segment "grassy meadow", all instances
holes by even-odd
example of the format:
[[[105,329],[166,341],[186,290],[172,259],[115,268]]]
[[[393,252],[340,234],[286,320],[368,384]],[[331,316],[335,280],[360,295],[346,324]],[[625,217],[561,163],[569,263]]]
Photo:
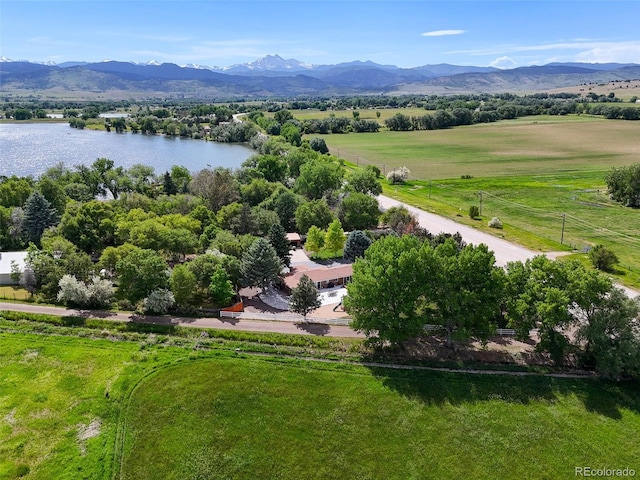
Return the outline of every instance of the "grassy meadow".
[[[606,193],[605,175],[613,167],[640,162],[640,122],[607,120],[589,116],[541,116],[444,130],[409,132],[382,131],[374,134],[324,135],[331,152],[357,165],[375,164],[384,172],[400,166],[407,166],[412,174],[406,186],[386,187],[384,193],[413,205],[472,225],[533,249],[543,251],[582,249],[600,243],[612,248],[620,259],[617,277],[630,286],[640,287],[640,212],[611,202]],[[469,206],[479,204],[482,190],[482,219],[473,221],[468,218]],[[486,223],[496,215],[504,224],[504,230],[489,229]],[[562,229],[564,215],[565,224],[564,235]]]
[[[407,132],[395,132],[384,130],[377,133],[349,134],[332,134],[323,136],[333,152],[352,162],[362,164],[374,164],[387,171],[395,167],[405,166],[409,168],[412,179],[439,179],[458,178],[463,175],[503,177],[507,176],[563,173],[569,176],[586,170],[603,172],[601,184],[604,184],[604,175],[611,166],[626,165],[637,162],[640,157],[640,142],[636,141],[640,133],[640,122],[607,120],[589,116],[536,116],[487,124],[481,124],[438,130]]]
[[[10,286],[0,286],[0,299],[5,300],[25,301],[30,300],[31,296],[27,290],[23,288],[16,287]]]
[[[90,340],[30,334],[0,333],[0,479],[7,480],[25,476],[30,479],[75,479],[80,478],[109,479],[111,471],[111,458],[115,444],[115,432],[126,372],[140,347],[133,343],[116,343],[105,340]]]
[[[198,328],[183,336],[146,334],[137,325],[125,336],[121,326],[110,328],[50,318],[46,321],[0,320],[0,479],[108,479],[296,478],[453,478],[485,479],[498,478],[552,479],[573,477],[575,465],[639,468],[640,386],[630,383],[613,384],[602,380],[451,373],[383,368],[295,359],[274,354],[250,355],[236,351],[239,342],[202,343]],[[286,338],[270,338],[271,347],[285,350]],[[312,349],[318,352],[331,346],[317,344]]]
[[[573,477],[575,465],[604,465],[639,468],[637,437],[640,432],[638,391],[598,382],[538,377],[526,378],[419,372],[252,358],[193,361],[160,371],[139,384],[128,406],[121,479],[257,478],[366,478],[405,479],[409,478],[468,479],[502,478],[549,479]]]

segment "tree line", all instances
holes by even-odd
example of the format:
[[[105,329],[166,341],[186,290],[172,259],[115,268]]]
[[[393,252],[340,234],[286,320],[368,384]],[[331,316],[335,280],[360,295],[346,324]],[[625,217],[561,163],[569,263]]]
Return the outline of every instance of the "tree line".
[[[426,232],[407,229],[410,221],[401,226],[401,235],[390,235],[375,241],[355,263],[352,281],[347,285],[348,294],[344,301],[345,308],[353,318],[352,327],[365,333],[371,342],[378,345],[397,344],[426,334],[425,325],[439,326],[431,334],[443,334],[449,346],[454,339],[487,338],[499,327],[515,328],[516,338],[528,341],[534,329],[538,338],[537,351],[547,353],[556,365],[562,365],[570,358],[576,358],[579,366],[592,369],[605,376],[615,378],[640,378],[640,304],[638,299],[631,299],[606,276],[575,261],[552,261],[541,255],[525,262],[511,262],[503,269],[496,266],[493,253],[484,245],[467,245],[455,238],[435,238]]]

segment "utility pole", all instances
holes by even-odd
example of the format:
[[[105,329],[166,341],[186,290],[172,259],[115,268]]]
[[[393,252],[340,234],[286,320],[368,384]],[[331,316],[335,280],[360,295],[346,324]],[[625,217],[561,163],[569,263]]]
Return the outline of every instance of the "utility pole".
[[[383,176],[386,177],[386,166],[387,165],[383,164]]]
[[[432,180],[430,180],[429,187],[429,199],[431,199],[432,182]]]
[[[482,216],[483,198],[482,191],[479,191],[479,196],[480,204],[479,211],[479,215]]]
[[[562,224],[561,241],[561,245],[563,245],[564,235],[565,227],[566,215],[564,212],[562,215]]]

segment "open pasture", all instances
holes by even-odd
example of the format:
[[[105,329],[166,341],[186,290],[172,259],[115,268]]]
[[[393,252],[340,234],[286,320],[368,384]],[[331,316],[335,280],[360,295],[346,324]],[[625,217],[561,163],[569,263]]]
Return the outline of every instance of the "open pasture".
[[[4,322],[2,327],[43,329],[44,334],[0,333],[0,479],[108,479],[293,478],[471,478],[570,478],[576,465],[640,468],[637,438],[640,431],[640,392],[636,383],[615,384],[600,380],[413,371],[237,354],[232,349],[194,350],[192,346],[155,346],[156,337],[138,335],[138,341],[77,338],[65,326],[56,331],[42,325]]]
[[[385,187],[385,194],[426,210],[444,215],[457,221],[494,234],[512,242],[522,244],[532,249],[541,251],[574,250],[580,252],[595,244],[603,244],[612,249],[621,260],[615,274],[623,283],[636,288],[640,287],[640,212],[619,205],[609,199],[599,171],[567,174],[557,173],[503,177],[475,177],[471,179],[452,179],[428,181],[411,181],[402,186]],[[470,205],[482,206],[481,219],[471,220],[468,215]],[[503,229],[497,230],[488,227],[487,222],[497,216],[503,223]],[[578,256],[586,261],[587,255],[581,252]]]
[[[106,340],[94,340],[14,333],[0,333],[0,479],[9,480],[27,475],[28,479],[75,479],[79,478],[110,479],[111,461],[115,444],[115,434],[125,371],[134,358],[139,347],[134,343],[116,343]]]
[[[460,479],[518,478],[529,479],[573,478],[575,466],[599,465],[640,470],[637,436],[640,430],[637,389],[584,380],[395,371],[388,369],[245,358],[195,361],[166,369],[142,382],[135,391],[127,413],[124,456],[121,473],[123,479],[268,478],[290,479],[311,478],[375,478],[396,479],[417,478]]]
[[[622,282],[636,288],[640,287],[640,213],[610,201],[606,192],[605,174],[613,167],[640,162],[640,122],[607,120],[589,116],[571,116],[563,117],[541,116],[444,130],[409,132],[384,131],[374,134],[329,135],[325,138],[333,153],[358,165],[375,164],[385,173],[396,167],[407,166],[412,174],[406,186],[385,186],[385,193],[420,208],[450,217],[536,250],[582,250],[599,243],[609,246],[620,259],[617,275]],[[478,220],[468,219],[470,205],[480,205],[482,191],[482,217]],[[489,229],[486,222],[495,216],[505,224],[502,230]]]
[[[458,178],[463,175],[482,176],[501,176],[558,173],[570,174],[577,171],[600,171],[604,174],[612,166],[626,165],[640,161],[640,122],[607,120],[588,116],[536,116],[487,124],[480,124],[441,130],[402,132],[383,131],[376,133],[323,135],[332,153],[355,163],[377,165],[381,170],[404,166],[410,169],[412,179],[431,179]]]
[[[314,109],[306,110],[290,110],[296,120],[321,119],[329,118],[331,116],[353,118],[353,112],[356,111],[359,113],[359,118],[365,120],[376,120],[382,126],[384,126],[384,120],[390,118],[399,113],[408,116],[421,116],[430,112],[422,108],[415,107],[403,108],[371,108],[367,107],[362,109],[328,110],[323,111]],[[266,115],[274,116],[273,112]],[[380,112],[380,117],[377,116],[377,112]]]

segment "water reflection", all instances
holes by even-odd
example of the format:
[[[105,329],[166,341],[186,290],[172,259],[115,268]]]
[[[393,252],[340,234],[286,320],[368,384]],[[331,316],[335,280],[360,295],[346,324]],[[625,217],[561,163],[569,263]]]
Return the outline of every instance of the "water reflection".
[[[114,161],[115,165],[128,168],[137,163],[153,166],[157,174],[167,171],[174,165],[184,166],[195,172],[209,166],[221,166],[231,168],[237,168],[256,151],[244,145],[226,144],[201,140],[153,135],[82,130],[71,128],[65,123],[45,124],[29,123],[27,124],[0,124],[0,175],[38,176],[62,161],[68,168],[79,164],[90,165],[98,158],[105,157]]]

